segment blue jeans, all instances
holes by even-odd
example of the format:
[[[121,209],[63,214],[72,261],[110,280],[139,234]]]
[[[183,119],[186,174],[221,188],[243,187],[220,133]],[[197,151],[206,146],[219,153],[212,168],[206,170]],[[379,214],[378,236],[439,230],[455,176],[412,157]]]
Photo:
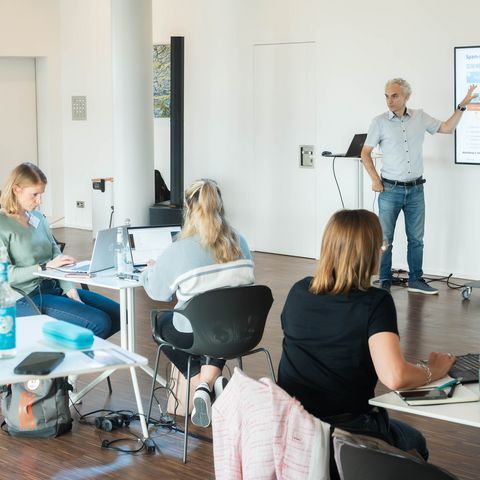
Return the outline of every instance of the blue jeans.
[[[406,423],[395,419],[390,419],[386,410],[378,408],[374,408],[371,413],[360,415],[351,421],[334,425],[337,427],[360,433],[367,431],[381,434],[394,446],[404,451],[415,450],[420,454],[425,461],[428,460],[429,452],[427,448],[426,441],[422,433]]]
[[[120,330],[120,311],[119,304],[108,298],[94,292],[81,289],[77,290],[82,303],[73,300],[64,295],[56,280],[45,280],[28,296],[42,313],[58,319],[90,329],[97,336],[106,339]],[[36,313],[26,299],[22,298],[16,302],[17,316],[24,316],[35,315]]]
[[[378,201],[379,207],[379,217],[383,232],[383,237],[388,243],[388,248],[383,254],[381,259],[380,274],[380,281],[391,281],[392,253],[392,247],[396,222],[400,211],[403,210],[405,221],[405,228],[408,242],[407,251],[407,259],[409,270],[409,282],[413,282],[423,276],[422,264],[423,264],[423,244],[425,213],[424,190],[423,185],[412,186],[408,187],[395,185],[384,182],[384,191],[380,192]]]

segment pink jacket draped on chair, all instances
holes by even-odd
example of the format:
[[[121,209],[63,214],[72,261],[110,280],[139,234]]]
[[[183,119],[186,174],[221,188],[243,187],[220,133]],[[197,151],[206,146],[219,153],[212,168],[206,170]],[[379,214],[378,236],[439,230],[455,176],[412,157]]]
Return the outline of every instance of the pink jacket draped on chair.
[[[258,381],[250,378],[239,369],[235,369],[234,374],[223,393],[213,405],[212,422],[216,480],[301,480],[306,479],[329,480],[329,450],[330,426],[309,414],[296,399],[291,397],[271,380],[266,377]]]

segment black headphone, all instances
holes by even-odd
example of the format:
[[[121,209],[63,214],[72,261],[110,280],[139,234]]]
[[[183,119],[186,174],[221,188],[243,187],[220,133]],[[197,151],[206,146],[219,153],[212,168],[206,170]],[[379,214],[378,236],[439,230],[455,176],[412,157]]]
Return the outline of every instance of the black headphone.
[[[99,429],[109,432],[115,429],[119,428],[128,427],[130,423],[131,415],[121,414],[117,413],[113,413],[105,416],[99,416],[95,418],[95,426]]]

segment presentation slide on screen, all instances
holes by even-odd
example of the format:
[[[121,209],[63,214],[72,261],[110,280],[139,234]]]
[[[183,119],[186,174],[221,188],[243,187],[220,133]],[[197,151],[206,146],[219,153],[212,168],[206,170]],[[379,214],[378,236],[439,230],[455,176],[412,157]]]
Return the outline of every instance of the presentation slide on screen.
[[[455,163],[480,164],[480,98],[476,97],[473,101],[467,108],[455,132]],[[455,47],[455,105],[457,105],[464,97],[468,89],[472,84],[476,84],[477,88],[475,92],[480,94],[480,46],[475,47]]]

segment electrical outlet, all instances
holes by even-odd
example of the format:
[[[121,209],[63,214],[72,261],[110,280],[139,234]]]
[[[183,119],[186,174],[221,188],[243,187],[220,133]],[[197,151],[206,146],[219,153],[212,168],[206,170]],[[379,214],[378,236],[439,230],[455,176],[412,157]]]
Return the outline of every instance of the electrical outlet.
[[[76,201],[76,207],[79,208],[84,208],[85,206],[85,202],[83,201]]]

